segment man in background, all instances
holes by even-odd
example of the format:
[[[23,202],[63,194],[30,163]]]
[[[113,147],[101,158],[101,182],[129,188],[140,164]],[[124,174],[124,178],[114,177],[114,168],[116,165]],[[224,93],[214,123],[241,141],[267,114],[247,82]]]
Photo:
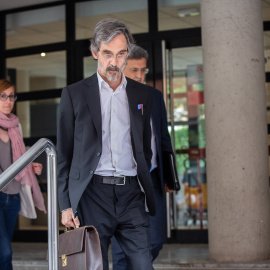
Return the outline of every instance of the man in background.
[[[166,110],[162,94],[158,89],[152,88],[152,97],[153,101],[151,117],[151,127],[152,131],[151,144],[152,154],[153,152],[151,163],[151,176],[154,189],[156,212],[156,216],[150,216],[150,236],[152,249],[151,249],[153,260],[157,257],[166,239],[166,217],[165,192],[173,192],[163,181],[163,175],[162,152],[168,152],[173,153],[170,136],[168,132],[168,128]],[[141,83],[145,81],[145,76],[148,72],[147,64],[148,54],[146,50],[138,46],[134,46],[130,52],[127,59],[127,63],[123,71],[126,77],[130,78]],[[114,270],[127,270],[128,268],[124,254],[114,237],[111,241],[112,245],[113,267]]]

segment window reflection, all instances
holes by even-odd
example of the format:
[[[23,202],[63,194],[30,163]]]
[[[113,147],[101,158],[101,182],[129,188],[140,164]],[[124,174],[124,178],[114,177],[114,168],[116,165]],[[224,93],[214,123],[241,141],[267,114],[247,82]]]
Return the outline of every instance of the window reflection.
[[[47,53],[45,57],[42,57],[38,54],[34,55],[30,55],[18,57],[8,58],[7,61],[7,68],[15,70],[15,74],[16,88],[18,92],[24,92],[40,90],[44,90],[62,88],[66,85],[66,55],[64,51],[59,52],[55,52]]]
[[[173,109],[173,119],[169,118],[169,124],[173,123],[174,129],[172,133],[172,126],[168,127],[172,136],[174,136],[173,140],[176,154],[177,168],[179,179],[181,181],[182,189],[176,193],[174,198],[176,206],[177,224],[178,228],[204,229],[208,227],[207,214],[207,190],[205,152],[205,125],[203,72],[202,57],[202,47],[191,47],[189,48],[178,48],[167,51],[167,78],[169,78],[167,93],[168,102],[167,113],[172,105]],[[169,67],[173,67],[171,71]]]
[[[8,49],[12,49],[16,48],[27,47],[36,45],[47,44],[65,41],[65,6],[55,6],[51,7],[40,9],[31,10],[17,13],[8,14],[6,18],[6,39],[7,37],[6,48]]]
[[[264,48],[265,50],[264,49],[265,61],[265,72],[270,72],[270,31],[265,31],[264,34]]]
[[[106,1],[87,1],[79,3],[76,3],[76,39],[83,39],[92,37],[95,26],[100,20],[107,18],[116,18],[124,22],[129,28],[132,34],[148,32],[148,12],[147,1],[143,0],[110,0]]]
[[[97,61],[91,56],[86,56],[88,57],[84,57],[84,62],[83,60],[84,68],[84,78],[90,77],[92,75],[97,71]]]
[[[190,28],[199,27],[201,26],[200,5],[200,0],[181,1],[183,4],[179,4],[180,1],[166,0],[158,0],[158,31],[170,30]]]
[[[52,136],[56,136],[57,119],[58,115],[58,109],[60,101],[60,98],[54,98],[56,99],[51,99],[36,101],[24,101],[16,103],[16,113],[20,120],[23,132],[23,136],[26,138],[33,137],[44,137],[44,138]]]

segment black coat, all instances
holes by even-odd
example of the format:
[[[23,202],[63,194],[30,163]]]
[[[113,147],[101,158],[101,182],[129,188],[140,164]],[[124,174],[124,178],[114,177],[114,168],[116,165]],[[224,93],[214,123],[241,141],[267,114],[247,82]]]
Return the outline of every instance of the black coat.
[[[61,211],[71,207],[76,214],[78,204],[84,191],[91,180],[96,169],[102,153],[102,133],[101,112],[99,90],[97,75],[96,73],[88,78],[66,87],[62,91],[59,113],[57,133],[58,176],[58,198]],[[152,151],[151,150],[151,135],[150,118],[152,106],[152,88],[148,86],[127,78],[127,84],[126,89],[129,105],[131,138],[133,154],[137,164],[137,172],[138,178],[146,196],[146,202],[150,215],[155,215],[155,205],[153,189],[150,173]],[[138,104],[143,104],[143,114],[138,108]]]

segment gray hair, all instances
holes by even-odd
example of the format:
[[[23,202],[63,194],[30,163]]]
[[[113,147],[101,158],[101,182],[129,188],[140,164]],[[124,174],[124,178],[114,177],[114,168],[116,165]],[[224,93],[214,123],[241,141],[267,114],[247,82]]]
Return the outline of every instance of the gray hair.
[[[129,53],[128,58],[127,56],[127,60],[134,60],[132,59],[138,60],[144,58],[145,58],[147,62],[148,58],[148,54],[147,51],[143,49],[143,48],[136,45],[134,45]]]
[[[102,41],[106,44],[108,44],[112,39],[118,35],[122,34],[126,37],[128,50],[129,51],[132,49],[134,42],[133,36],[131,34],[128,28],[122,21],[115,19],[104,19],[97,23],[97,24],[94,30],[94,34],[93,38],[90,39],[91,44],[89,49],[95,51],[93,52],[98,52],[99,49]]]

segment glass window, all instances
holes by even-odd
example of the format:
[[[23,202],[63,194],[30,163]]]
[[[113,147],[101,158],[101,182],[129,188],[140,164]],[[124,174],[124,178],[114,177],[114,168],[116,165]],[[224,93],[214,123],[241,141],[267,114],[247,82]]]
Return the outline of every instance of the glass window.
[[[270,72],[270,31],[265,31],[264,34],[264,46],[265,52],[264,50],[265,58],[265,72]]]
[[[105,18],[116,18],[122,20],[129,28],[132,34],[139,33],[143,33],[148,32],[148,12],[147,1],[143,0],[139,0],[135,1],[131,0],[109,0],[105,1],[89,1],[78,3],[76,3],[76,39],[87,39],[93,36],[93,32],[96,24],[101,20]]]
[[[158,30],[160,31],[180,29],[199,27],[201,26],[200,5],[200,0],[184,0],[180,1],[170,0],[158,0]]]
[[[265,31],[264,34],[264,47],[265,65],[265,72],[270,72],[270,35],[270,31]],[[270,136],[269,132],[270,120],[270,82],[266,82],[265,86],[266,90],[266,98],[267,116],[268,134],[268,149],[270,145]],[[270,154],[269,156],[269,176],[270,174]],[[270,9],[270,4],[268,4],[268,9]]]
[[[26,138],[33,137],[42,137],[44,138],[52,136],[56,136],[56,129],[57,123],[58,111],[60,100],[60,98],[51,99],[30,101],[17,101],[16,106],[16,115],[19,117],[23,132],[23,136]]]
[[[6,46],[7,49],[11,49],[31,46],[45,44],[60,42],[65,41],[65,6],[54,6],[56,7],[51,7],[21,12],[12,14],[8,14],[6,18],[6,35],[7,39]]]
[[[262,0],[263,17],[263,21],[269,21],[270,19],[270,4],[269,0]]]
[[[23,132],[24,138],[36,137],[40,137],[45,138],[52,136],[56,136],[57,125],[58,117],[58,113],[60,98],[53,98],[55,99],[50,99],[30,101],[16,101],[16,115],[19,117]],[[47,230],[47,214],[44,214],[41,210],[36,209],[37,213],[37,219],[28,219],[20,215],[18,221],[18,226],[20,230]],[[44,152],[36,158],[34,162],[41,163],[43,167],[42,174],[37,177],[38,182],[42,192],[46,208],[47,208],[47,156],[45,152]],[[63,226],[59,222],[59,226]],[[27,147],[28,149],[31,147]]]
[[[25,92],[32,91],[53,89],[62,88],[66,85],[66,55],[64,51],[59,52],[55,52],[47,53],[43,58],[40,54],[9,58],[7,60],[7,68],[15,70],[15,76],[16,88],[18,92]]]
[[[84,67],[84,78],[85,78],[89,77],[95,73],[96,73],[97,69],[97,61],[91,56],[86,56],[88,57],[84,57],[83,61]]]

